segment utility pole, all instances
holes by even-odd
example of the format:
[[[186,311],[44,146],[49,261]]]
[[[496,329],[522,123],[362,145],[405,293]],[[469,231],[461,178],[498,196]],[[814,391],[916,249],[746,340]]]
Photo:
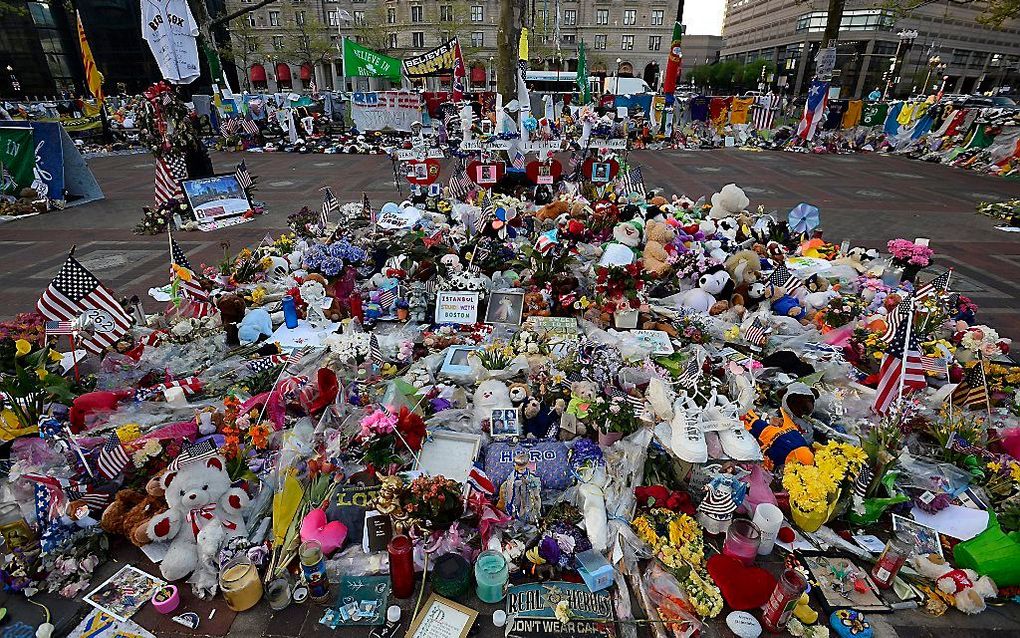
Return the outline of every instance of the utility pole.
[[[846,0],[829,0],[826,25],[823,36],[821,46],[823,48],[837,46],[838,37],[845,6]]]

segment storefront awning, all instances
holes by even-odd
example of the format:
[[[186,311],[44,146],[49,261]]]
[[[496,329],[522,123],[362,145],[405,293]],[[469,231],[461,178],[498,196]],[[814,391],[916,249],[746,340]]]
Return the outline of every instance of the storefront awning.
[[[292,78],[290,69],[288,65],[284,63],[277,63],[276,68],[277,82],[290,82]]]
[[[250,69],[250,78],[252,82],[263,83],[267,81],[267,75],[264,66],[260,64],[254,64]]]
[[[303,81],[309,81],[312,77],[312,68],[310,64],[305,63],[301,66],[300,73],[300,79]]]
[[[486,80],[486,69],[482,65],[472,66],[471,70],[470,79],[472,83],[484,83]]]

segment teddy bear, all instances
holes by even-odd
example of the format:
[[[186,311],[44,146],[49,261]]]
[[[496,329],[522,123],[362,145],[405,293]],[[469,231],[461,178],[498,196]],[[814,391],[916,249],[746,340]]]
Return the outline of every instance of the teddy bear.
[[[621,222],[615,225],[613,229],[612,236],[615,243],[624,245],[631,249],[636,258],[639,252],[639,246],[642,242],[643,228],[640,220],[635,219],[625,222]]]
[[[325,300],[327,299],[325,287],[317,281],[313,280],[305,280],[300,287],[301,297],[305,300],[308,305],[306,313],[306,317],[309,323],[316,326],[324,325],[327,321],[323,308]]]
[[[473,410],[475,422],[479,426],[490,419],[493,410],[502,409],[513,409],[514,406],[511,399],[509,387],[502,381],[495,379],[488,379],[481,381],[473,394]]]
[[[227,345],[234,346],[240,345],[238,334],[238,324],[245,318],[246,304],[241,296],[234,294],[229,294],[219,298],[216,303],[220,313],[221,323],[226,332],[226,341]]]
[[[551,315],[549,304],[546,300],[544,295],[540,292],[529,292],[524,294],[524,316],[540,316],[547,317]]]
[[[988,576],[980,576],[972,569],[955,569],[941,557],[936,554],[924,555],[915,555],[911,557],[911,563],[920,574],[935,581],[936,588],[943,593],[953,596],[955,608],[967,614],[978,614],[986,608],[985,598],[998,596],[998,589],[994,581]]]
[[[509,397],[513,407],[518,408],[522,407],[531,395],[530,387],[525,383],[516,382],[509,385]]]
[[[152,541],[146,532],[149,521],[154,517],[165,512],[168,508],[164,495],[164,489],[161,481],[162,473],[152,477],[147,483],[144,492],[133,489],[122,489],[116,495],[114,500],[103,512],[100,522],[102,529],[108,533],[125,536],[138,548]]]
[[[207,598],[215,594],[218,581],[216,556],[223,542],[231,538],[248,535],[242,514],[249,502],[248,495],[242,489],[232,488],[224,457],[215,455],[202,460],[198,460],[168,468],[161,480],[168,509],[150,520],[146,527],[146,534],[154,542],[170,542],[169,548],[160,566],[161,575],[168,581],[176,581],[190,574],[193,591],[198,597]]]
[[[561,418],[566,408],[566,402],[561,398],[557,398],[552,408],[547,406],[537,397],[529,396],[523,406],[523,432],[528,439],[544,439],[551,440],[557,438]]]
[[[806,320],[806,312],[804,308],[794,296],[787,294],[783,288],[768,283],[766,290],[766,296],[770,301],[770,305],[773,312],[779,315],[791,317],[799,321]]]
[[[253,343],[259,340],[261,336],[270,337],[273,333],[272,320],[269,312],[261,308],[256,308],[247,313],[241,323],[238,329],[238,335],[241,342],[248,343]]]
[[[671,267],[667,262],[669,255],[666,249],[673,241],[676,235],[672,227],[667,223],[652,221],[648,221],[645,226],[646,242],[643,251],[643,267],[645,272],[657,278],[663,276],[670,271]]]
[[[570,440],[577,436],[584,436],[587,432],[587,426],[583,423],[588,417],[591,404],[597,395],[597,387],[592,381],[582,380],[570,383],[570,399],[561,417],[559,435],[560,440]]]
[[[743,284],[750,284],[759,280],[761,271],[761,264],[759,256],[754,251],[746,249],[742,249],[727,257],[724,263],[726,269],[736,286]]]
[[[824,308],[834,299],[840,296],[838,292],[832,289],[828,290],[808,293],[803,299],[803,303],[809,316],[812,316],[819,311]]]
[[[869,263],[877,259],[880,255],[879,251],[862,247],[853,247],[847,251],[846,255],[830,262],[832,266],[841,265],[848,265],[855,269],[858,273],[864,273],[868,268]]]
[[[726,184],[719,192],[712,195],[711,200],[711,209],[709,214],[711,218],[718,220],[727,217],[736,216],[744,212],[750,203],[743,190],[734,184]]]

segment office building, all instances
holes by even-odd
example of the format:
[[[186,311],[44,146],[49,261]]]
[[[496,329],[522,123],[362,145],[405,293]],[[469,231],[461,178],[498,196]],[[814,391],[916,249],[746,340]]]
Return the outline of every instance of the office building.
[[[900,16],[877,1],[848,0],[841,25],[834,84],[840,87],[841,95],[859,97],[890,81],[890,94],[901,97],[931,89],[944,85],[947,92],[972,93],[1017,86],[1020,81],[1020,20],[1007,21],[1001,28],[987,27],[976,22],[984,3],[959,4],[950,0],[938,0]],[[774,85],[798,95],[803,93],[814,72],[814,59],[820,46],[827,15],[828,0],[727,0],[722,58],[745,62],[764,58],[775,63],[778,70]],[[898,60],[891,75],[892,57]],[[912,35],[916,31],[914,39],[899,37]]]

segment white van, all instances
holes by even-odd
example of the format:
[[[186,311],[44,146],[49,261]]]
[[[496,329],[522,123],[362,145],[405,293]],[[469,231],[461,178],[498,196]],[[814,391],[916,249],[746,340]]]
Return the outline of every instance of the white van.
[[[618,95],[629,95],[655,93],[643,78],[630,77],[606,77],[603,81],[603,92]]]

